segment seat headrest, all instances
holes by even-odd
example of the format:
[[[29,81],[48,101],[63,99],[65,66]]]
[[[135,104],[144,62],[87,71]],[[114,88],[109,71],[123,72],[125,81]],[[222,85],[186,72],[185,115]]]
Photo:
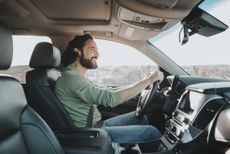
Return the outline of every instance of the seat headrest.
[[[61,60],[61,54],[59,49],[51,44],[52,43],[44,42],[39,42],[35,47],[33,51],[32,56],[30,60],[30,67],[35,68],[56,68],[60,66]]]
[[[10,67],[12,59],[13,51],[13,47],[12,34],[11,30],[7,28],[7,26],[0,22],[0,70],[7,69]]]

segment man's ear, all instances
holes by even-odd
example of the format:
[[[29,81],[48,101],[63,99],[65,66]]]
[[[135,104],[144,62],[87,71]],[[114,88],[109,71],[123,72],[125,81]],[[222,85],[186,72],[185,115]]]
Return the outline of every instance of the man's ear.
[[[74,51],[78,53],[79,55],[80,57],[81,55],[81,53],[79,49],[78,48],[74,48]]]

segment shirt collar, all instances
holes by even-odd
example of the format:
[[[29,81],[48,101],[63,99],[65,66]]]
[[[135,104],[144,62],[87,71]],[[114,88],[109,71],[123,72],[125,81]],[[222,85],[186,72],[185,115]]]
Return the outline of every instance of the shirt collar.
[[[64,71],[72,70],[76,70],[77,71],[75,67],[74,68],[74,64],[72,64],[68,65],[67,67],[65,67]]]
[[[68,66],[64,68],[64,72],[68,71],[72,71],[76,73],[76,74],[80,74],[81,76],[81,73],[75,68],[74,64],[72,64],[68,65]]]

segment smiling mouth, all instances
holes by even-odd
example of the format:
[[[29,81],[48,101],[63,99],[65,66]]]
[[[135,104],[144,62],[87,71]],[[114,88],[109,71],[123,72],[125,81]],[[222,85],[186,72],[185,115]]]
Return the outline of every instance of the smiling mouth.
[[[95,63],[97,62],[97,57],[92,57],[91,60],[94,64]]]
[[[98,58],[99,57],[92,57],[91,60],[96,61]]]

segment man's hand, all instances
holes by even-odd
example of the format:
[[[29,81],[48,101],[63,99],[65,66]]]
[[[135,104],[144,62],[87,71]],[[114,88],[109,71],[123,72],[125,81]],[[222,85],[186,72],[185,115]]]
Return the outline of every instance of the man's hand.
[[[153,71],[149,72],[147,76],[142,80],[133,85],[129,86],[126,88],[118,90],[119,91],[121,92],[123,100],[126,101],[134,97],[138,94],[144,89],[151,84],[158,80],[162,80],[163,76],[163,74],[161,72],[157,71]]]
[[[155,81],[160,80],[160,81],[163,80],[163,73],[159,71],[150,71],[146,77],[148,80],[149,78],[150,83],[154,83]]]

